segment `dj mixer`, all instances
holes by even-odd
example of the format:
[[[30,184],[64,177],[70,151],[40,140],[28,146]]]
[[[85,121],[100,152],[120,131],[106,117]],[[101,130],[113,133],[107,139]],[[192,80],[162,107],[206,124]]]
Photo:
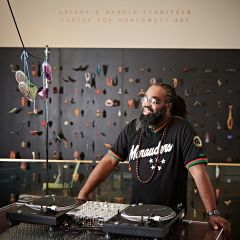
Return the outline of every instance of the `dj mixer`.
[[[68,197],[47,196],[33,201],[34,202],[22,205],[13,210],[6,211],[6,217],[14,224],[18,224],[9,229],[8,236],[14,232],[20,236],[11,238],[6,237],[6,239],[38,239],[38,235],[43,239],[111,239],[112,235],[116,239],[123,239],[119,236],[126,236],[124,239],[128,239],[129,236],[132,239],[164,238],[168,233],[171,226],[176,222],[181,220],[184,216],[184,211],[175,211],[167,207],[159,205],[134,205],[115,203],[88,201],[80,205],[74,198]],[[20,233],[19,228],[21,228],[21,235]]]

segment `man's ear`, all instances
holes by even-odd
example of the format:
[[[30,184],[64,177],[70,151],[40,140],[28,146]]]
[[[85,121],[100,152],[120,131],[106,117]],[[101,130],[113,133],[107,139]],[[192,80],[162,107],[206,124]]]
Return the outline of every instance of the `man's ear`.
[[[172,103],[168,103],[167,106],[168,110],[171,111],[172,107]]]

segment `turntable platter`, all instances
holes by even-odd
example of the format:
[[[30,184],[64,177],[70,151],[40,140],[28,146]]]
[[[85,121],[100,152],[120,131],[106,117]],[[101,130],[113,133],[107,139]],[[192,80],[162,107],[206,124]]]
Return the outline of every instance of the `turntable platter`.
[[[115,234],[135,236],[145,237],[152,238],[164,238],[168,233],[173,224],[180,220],[184,218],[184,209],[180,209],[176,212],[170,208],[165,206],[159,205],[149,205],[132,205],[128,207],[121,212],[120,213],[103,224],[103,230],[109,234]]]
[[[78,204],[76,199],[71,197],[59,196],[50,196],[48,195],[41,198],[35,200],[31,203],[20,206],[17,208],[6,212],[6,217],[12,222],[22,222],[42,224],[48,225],[55,226],[64,220],[66,212],[77,206]]]
[[[37,205],[50,206],[54,205],[58,206],[58,208],[72,208],[77,204],[77,200],[72,197],[61,196],[57,196],[51,195],[53,196],[48,195],[41,198],[37,199],[32,202],[32,205]]]
[[[123,211],[122,210],[121,216],[126,219],[132,221],[155,221],[160,222],[169,220],[175,217],[176,216],[176,212],[174,211],[169,207],[164,206],[160,205],[151,205],[145,204],[147,205],[132,205],[127,208]]]

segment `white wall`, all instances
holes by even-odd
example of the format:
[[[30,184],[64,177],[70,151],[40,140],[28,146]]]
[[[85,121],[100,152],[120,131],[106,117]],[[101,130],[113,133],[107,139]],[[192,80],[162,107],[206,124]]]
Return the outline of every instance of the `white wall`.
[[[26,47],[43,47],[47,44],[51,47],[108,48],[225,48],[240,49],[240,33],[239,29],[240,17],[240,0],[37,0],[9,0],[11,4],[19,29]],[[0,47],[19,47],[21,44],[6,0],[0,1]]]

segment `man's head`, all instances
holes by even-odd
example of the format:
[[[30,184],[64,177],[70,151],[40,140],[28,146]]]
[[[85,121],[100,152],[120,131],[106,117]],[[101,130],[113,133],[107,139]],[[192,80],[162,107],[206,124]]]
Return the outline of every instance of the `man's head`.
[[[142,128],[149,127],[153,127],[153,128],[159,125],[167,119],[172,115],[172,106],[174,102],[175,102],[177,97],[176,96],[175,89],[173,88],[169,85],[161,83],[157,83],[150,86],[145,95],[141,98],[142,106],[142,110],[140,115],[138,116],[137,121],[136,129],[138,130]]]

